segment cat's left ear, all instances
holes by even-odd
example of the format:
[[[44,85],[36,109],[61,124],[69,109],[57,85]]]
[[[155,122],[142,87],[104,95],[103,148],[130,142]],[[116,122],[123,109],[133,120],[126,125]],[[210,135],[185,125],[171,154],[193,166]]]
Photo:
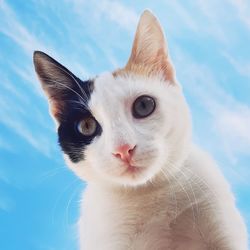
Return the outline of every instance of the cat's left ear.
[[[170,59],[165,38],[162,27],[156,17],[149,10],[145,10],[142,14],[139,21],[136,32],[133,45],[131,54],[128,62],[125,68],[126,72],[130,71],[139,74],[143,74],[147,76],[160,74],[167,81],[173,84],[175,81],[175,74],[173,66]]]

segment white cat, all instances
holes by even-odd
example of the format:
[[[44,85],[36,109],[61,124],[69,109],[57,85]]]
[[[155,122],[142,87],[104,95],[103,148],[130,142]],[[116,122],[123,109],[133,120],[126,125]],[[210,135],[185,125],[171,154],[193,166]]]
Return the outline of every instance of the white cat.
[[[126,66],[112,73],[103,74],[91,80],[82,81],[49,56],[41,52],[34,52],[34,64],[43,87],[49,99],[51,112],[57,123],[59,143],[64,153],[67,164],[78,176],[88,183],[82,199],[82,212],[79,225],[80,250],[201,250],[205,249],[232,250],[247,250],[247,234],[245,225],[235,205],[235,201],[228,184],[210,156],[192,144],[191,137],[191,122],[189,110],[183,95],[182,90],[175,77],[175,72],[168,53],[163,32],[160,25],[151,12],[145,10],[140,19],[136,33],[131,55]]]

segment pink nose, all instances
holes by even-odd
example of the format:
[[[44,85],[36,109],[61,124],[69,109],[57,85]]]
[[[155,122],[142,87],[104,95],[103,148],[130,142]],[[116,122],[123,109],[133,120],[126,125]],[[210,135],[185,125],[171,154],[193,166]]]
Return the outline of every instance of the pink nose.
[[[136,146],[132,146],[128,144],[124,144],[116,148],[116,152],[112,154],[115,156],[115,157],[120,159],[125,162],[130,162],[134,151]]]

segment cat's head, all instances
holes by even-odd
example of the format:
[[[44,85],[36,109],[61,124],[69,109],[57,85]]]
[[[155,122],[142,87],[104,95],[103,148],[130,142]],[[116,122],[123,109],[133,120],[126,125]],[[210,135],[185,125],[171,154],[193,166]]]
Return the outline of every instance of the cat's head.
[[[163,172],[174,171],[187,154],[187,146],[190,140],[191,128],[189,112],[180,87],[176,82],[174,69],[169,57],[163,32],[158,21],[149,11],[145,11],[141,17],[137,29],[130,58],[126,66],[111,73],[106,73],[87,81],[83,81],[78,78],[66,68],[47,55],[41,52],[34,52],[34,62],[36,71],[49,100],[51,113],[57,124],[59,143],[65,156],[66,162],[78,176],[87,181],[101,181],[130,186],[134,186],[147,183]]]

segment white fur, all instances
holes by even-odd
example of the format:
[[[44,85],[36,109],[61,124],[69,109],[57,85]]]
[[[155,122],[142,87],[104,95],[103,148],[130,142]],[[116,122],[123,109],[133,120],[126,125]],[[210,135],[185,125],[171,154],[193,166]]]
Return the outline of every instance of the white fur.
[[[101,124],[103,131],[100,137],[96,137],[92,143],[85,148],[85,160],[74,164],[67,159],[68,164],[79,177],[87,181],[88,185],[84,193],[82,204],[82,213],[79,223],[79,233],[81,245],[81,250],[122,250],[132,249],[141,250],[158,250],[162,249],[179,250],[217,249],[222,250],[247,250],[247,235],[245,226],[241,217],[235,206],[234,198],[227,183],[211,158],[191,143],[191,123],[188,108],[179,85],[167,83],[159,77],[151,78],[129,75],[125,77],[114,78],[112,74],[104,74],[97,78],[89,106],[97,121]],[[125,168],[121,161],[111,155],[117,146],[125,143],[136,145],[134,164],[142,169],[137,173],[124,173]],[[143,94],[147,94],[156,98],[156,109],[153,114],[144,119],[134,119],[130,109],[135,98]]]

